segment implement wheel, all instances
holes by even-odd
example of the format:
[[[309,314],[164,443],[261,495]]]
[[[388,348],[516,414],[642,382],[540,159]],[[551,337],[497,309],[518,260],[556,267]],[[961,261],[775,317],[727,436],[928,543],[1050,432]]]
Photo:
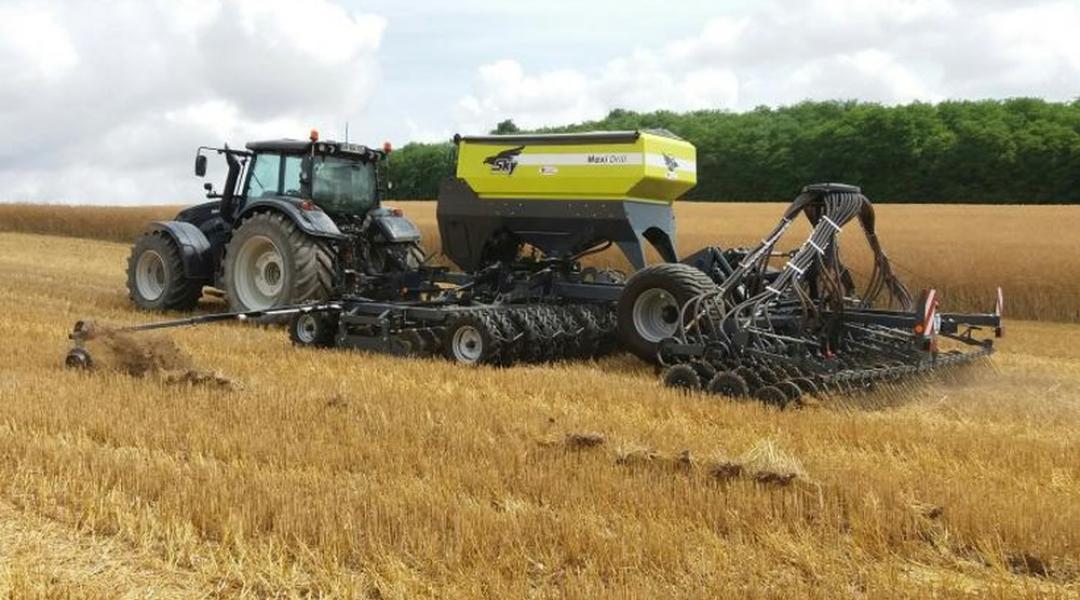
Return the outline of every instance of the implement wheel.
[[[717,289],[715,283],[703,272],[691,266],[679,263],[666,263],[648,267],[634,274],[627,282],[619,298],[617,309],[618,337],[625,348],[642,359],[653,363],[657,362],[658,345],[661,340],[676,336],[680,331],[679,317],[681,308],[692,299]]]
[[[134,244],[128,261],[127,274],[127,285],[130,298],[137,307],[146,310],[190,310],[195,307],[202,293],[203,282],[187,278],[179,248],[169,235],[158,230],[141,235]]]
[[[498,364],[500,356],[499,341],[496,336],[497,326],[492,319],[480,314],[464,314],[452,319],[447,326],[443,338],[443,349],[446,357],[460,364],[470,365],[485,364]]]
[[[328,348],[334,346],[338,328],[338,320],[336,314],[320,312],[309,312],[295,314],[289,322],[289,333],[290,339],[294,345],[302,347]]]
[[[65,366],[70,369],[87,370],[93,368],[93,361],[89,352],[82,348],[74,348],[68,352],[65,358]]]

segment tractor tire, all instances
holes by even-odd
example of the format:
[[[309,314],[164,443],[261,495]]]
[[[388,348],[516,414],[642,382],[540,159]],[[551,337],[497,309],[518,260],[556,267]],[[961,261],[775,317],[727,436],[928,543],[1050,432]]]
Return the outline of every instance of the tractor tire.
[[[407,271],[414,271],[419,269],[425,262],[427,257],[421,245],[417,242],[408,243],[405,252],[405,258],[404,263]]]
[[[332,242],[305,234],[287,217],[278,213],[259,213],[244,221],[236,230],[225,251],[224,266],[224,284],[231,311],[263,310],[280,306],[323,300],[329,297],[334,286],[335,252]],[[276,317],[262,321],[278,321]]]
[[[173,239],[163,232],[157,231],[141,235],[134,244],[128,261],[127,272],[127,284],[130,299],[139,309],[156,311],[171,310],[190,310],[194,308],[202,294],[203,282],[187,278],[185,273],[180,251]]]
[[[623,347],[643,360],[652,363],[657,362],[658,345],[662,339],[673,337],[679,333],[679,311],[691,299],[716,289],[715,283],[703,272],[691,266],[679,263],[666,263],[648,267],[634,274],[627,281],[618,301],[617,312],[617,327],[618,337]]]
[[[388,244],[375,248],[372,254],[371,271],[378,274],[384,274],[416,271],[422,266],[426,258],[424,251],[418,242],[405,242]]]

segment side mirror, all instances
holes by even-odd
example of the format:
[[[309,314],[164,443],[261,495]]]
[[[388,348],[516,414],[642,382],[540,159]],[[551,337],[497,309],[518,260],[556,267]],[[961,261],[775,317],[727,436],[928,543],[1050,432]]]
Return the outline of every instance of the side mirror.
[[[209,194],[213,194],[213,184],[209,182],[205,182],[203,186],[204,190]]]
[[[207,160],[206,156],[201,154],[197,154],[195,161],[194,169],[196,176],[200,177],[204,177],[206,174],[207,164]]]

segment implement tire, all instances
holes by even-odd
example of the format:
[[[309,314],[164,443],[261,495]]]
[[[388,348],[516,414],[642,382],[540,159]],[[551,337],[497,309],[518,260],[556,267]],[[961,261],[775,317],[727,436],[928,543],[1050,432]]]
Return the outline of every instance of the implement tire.
[[[459,364],[470,366],[484,364],[494,365],[499,363],[501,353],[498,326],[490,315],[477,311],[456,316],[449,321],[444,334],[443,344],[444,354],[447,358]]]
[[[307,235],[282,213],[258,213],[244,221],[233,235],[226,249],[224,263],[224,284],[231,311],[263,310],[280,306],[323,300],[329,297],[333,289],[335,253],[333,243],[329,240]]]
[[[203,282],[191,279],[186,276],[179,248],[169,235],[160,231],[154,231],[140,236],[133,245],[127,268],[127,285],[130,298],[137,307],[144,310],[190,310],[194,308],[202,294]]]
[[[329,348],[334,346],[338,331],[338,314],[321,312],[307,312],[294,315],[289,322],[289,332],[290,340],[295,346],[302,347]]]
[[[661,340],[677,335],[679,331],[679,310],[693,298],[717,289],[715,283],[703,272],[691,266],[679,263],[666,263],[648,267],[636,273],[628,279],[619,299],[617,309],[617,334],[623,347],[643,360],[652,363],[657,362],[658,345]]]

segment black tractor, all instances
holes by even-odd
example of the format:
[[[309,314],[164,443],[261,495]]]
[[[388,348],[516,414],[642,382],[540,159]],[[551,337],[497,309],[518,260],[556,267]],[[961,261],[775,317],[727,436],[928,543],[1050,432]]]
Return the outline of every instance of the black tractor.
[[[207,286],[223,291],[233,311],[251,311],[323,299],[342,294],[377,291],[390,274],[415,271],[424,260],[419,228],[397,209],[381,207],[380,171],[391,149],[319,140],[314,130],[309,141],[287,139],[247,143],[246,150],[200,147],[195,158],[195,175],[204,177],[208,160],[204,152],[215,152],[225,158],[227,169],[224,185],[218,193],[209,182],[203,186],[212,201],[182,210],[173,221],[153,222],[135,243],[128,263],[127,283],[132,301],[140,308],[152,310],[187,310],[194,307]]]

